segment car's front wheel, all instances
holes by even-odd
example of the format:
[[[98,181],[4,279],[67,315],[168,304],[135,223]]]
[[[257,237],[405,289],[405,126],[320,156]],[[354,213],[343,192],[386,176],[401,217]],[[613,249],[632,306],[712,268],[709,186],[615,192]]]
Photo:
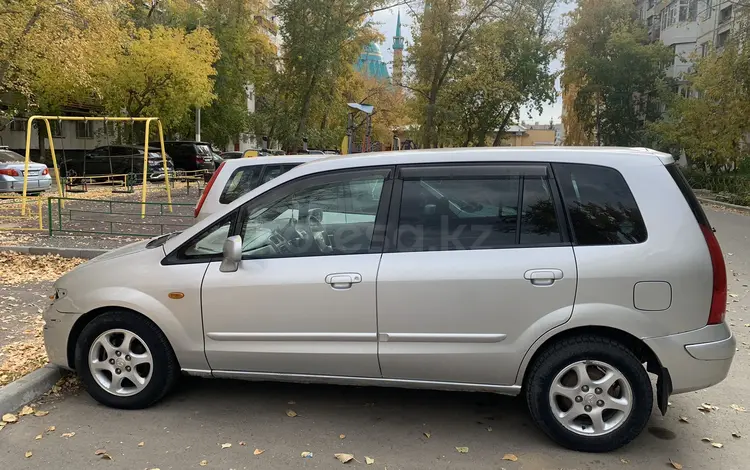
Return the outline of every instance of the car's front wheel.
[[[101,403],[114,408],[131,409],[145,408],[160,400],[171,388],[179,376],[179,367],[174,353],[165,336],[153,322],[139,315],[126,311],[112,311],[96,316],[82,331],[76,344],[75,355],[75,366],[89,394]]]
[[[653,392],[650,379],[642,364],[630,350],[619,342],[595,336],[583,336],[559,341],[541,353],[531,367],[526,385],[526,398],[533,419],[546,434],[560,444],[573,450],[591,452],[606,452],[620,448],[638,436],[648,422],[653,406]]]

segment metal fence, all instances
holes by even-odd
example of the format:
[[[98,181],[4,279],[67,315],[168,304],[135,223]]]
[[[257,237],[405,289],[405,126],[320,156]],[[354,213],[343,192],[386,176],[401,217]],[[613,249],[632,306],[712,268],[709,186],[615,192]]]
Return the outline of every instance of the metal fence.
[[[65,197],[49,197],[47,211],[49,235],[60,234],[80,234],[140,237],[152,237],[187,228],[194,223],[194,204],[183,203],[127,201],[115,200],[100,200]],[[141,210],[145,203],[145,212]]]

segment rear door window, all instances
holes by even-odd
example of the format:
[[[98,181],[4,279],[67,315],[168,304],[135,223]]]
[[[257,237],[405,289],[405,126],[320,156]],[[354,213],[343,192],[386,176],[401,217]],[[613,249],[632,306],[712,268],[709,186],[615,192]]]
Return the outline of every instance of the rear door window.
[[[562,238],[553,195],[549,181],[545,176],[519,174],[503,176],[477,175],[458,177],[451,175],[437,177],[409,178],[403,181],[396,239],[396,250],[402,252],[468,250],[509,248],[517,246],[538,246],[562,243]]]
[[[636,202],[623,176],[616,169],[595,165],[558,163],[552,165],[557,180],[561,187],[565,207],[568,213],[573,230],[576,244],[585,246],[635,244],[644,242],[647,238],[647,230]]]

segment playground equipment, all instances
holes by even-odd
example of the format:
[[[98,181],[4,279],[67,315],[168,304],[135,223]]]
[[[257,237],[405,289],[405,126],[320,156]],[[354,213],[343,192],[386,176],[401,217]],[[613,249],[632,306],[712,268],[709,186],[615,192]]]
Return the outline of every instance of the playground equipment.
[[[141,205],[141,217],[145,219],[146,211],[146,203],[148,172],[149,138],[150,124],[155,121],[158,126],[162,163],[164,171],[168,204],[170,212],[172,211],[172,203],[169,179],[169,169],[167,164],[162,125],[158,117],[90,117],[68,116],[42,116],[38,115],[29,117],[27,126],[25,159],[24,180],[21,207],[21,216],[26,214],[28,174],[30,158],[32,123],[36,121],[44,121],[47,133],[59,197],[64,197],[63,191],[65,190],[60,179],[60,171],[57,161],[50,124],[51,119],[59,122],[66,121],[77,121],[90,122],[103,121],[106,127],[106,122],[120,122],[124,121],[137,122],[145,122],[144,154]],[[124,186],[127,186],[127,175],[124,181]],[[84,180],[85,178],[85,157],[84,160]],[[67,166],[67,158],[62,162]],[[61,147],[64,152],[64,142]]]
[[[348,107],[354,110],[362,112],[366,114],[365,121],[366,127],[365,132],[365,136],[362,147],[362,152],[370,151],[371,147],[372,117],[374,106],[366,104],[354,103],[347,103]],[[353,139],[354,133],[357,127],[354,123],[354,112],[350,111],[348,114],[348,118],[346,134],[342,142],[342,146],[341,151],[342,155],[353,153]]]

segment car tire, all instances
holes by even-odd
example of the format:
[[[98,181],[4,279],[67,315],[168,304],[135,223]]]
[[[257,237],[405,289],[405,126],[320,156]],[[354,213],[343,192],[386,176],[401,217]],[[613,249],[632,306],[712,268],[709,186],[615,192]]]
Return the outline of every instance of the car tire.
[[[166,337],[156,324],[144,317],[129,311],[115,310],[100,314],[84,327],[77,340],[75,351],[75,367],[89,394],[97,401],[107,406],[122,409],[142,409],[152,405],[164,397],[175,384],[180,375],[180,368],[173,350]]]
[[[629,349],[616,340],[594,336],[579,336],[561,340],[544,349],[531,365],[525,384],[525,395],[532,418],[545,434],[560,445],[573,450],[587,452],[607,452],[615,450],[629,443],[639,435],[647,424],[653,408],[653,391],[650,379],[643,365]]]

